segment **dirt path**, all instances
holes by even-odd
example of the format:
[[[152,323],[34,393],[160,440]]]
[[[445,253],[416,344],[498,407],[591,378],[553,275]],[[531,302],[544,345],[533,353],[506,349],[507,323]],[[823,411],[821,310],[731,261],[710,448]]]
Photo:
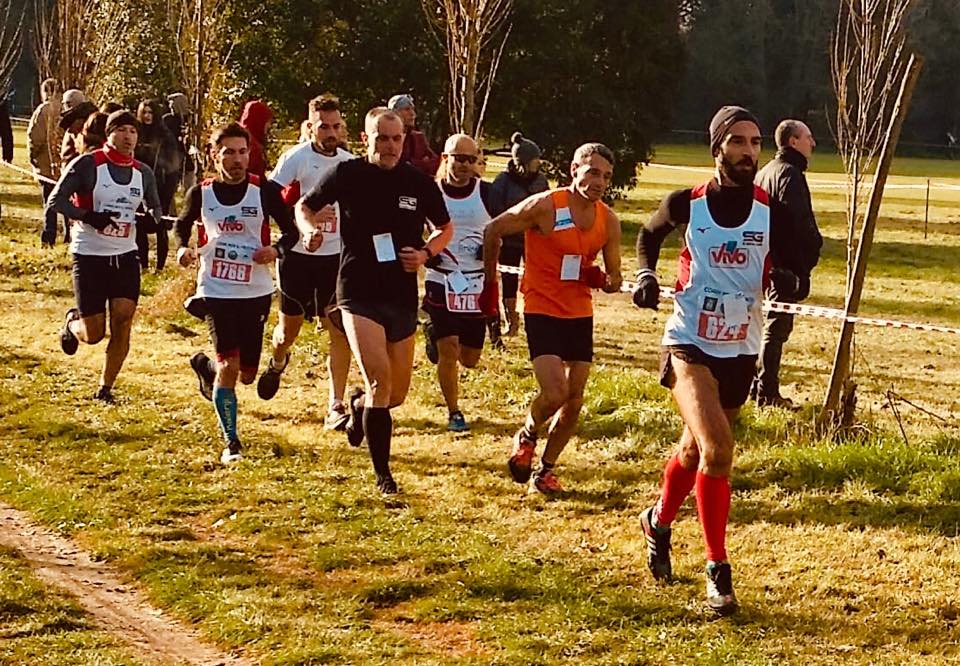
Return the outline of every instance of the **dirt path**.
[[[18,550],[40,579],[73,595],[101,628],[128,643],[149,663],[186,664],[201,666],[247,666],[249,661],[226,653],[201,641],[196,631],[171,618],[149,603],[146,597],[136,586],[126,583],[109,567],[91,560],[90,555],[79,549],[70,541],[35,523],[24,513],[0,502],[0,544]]]

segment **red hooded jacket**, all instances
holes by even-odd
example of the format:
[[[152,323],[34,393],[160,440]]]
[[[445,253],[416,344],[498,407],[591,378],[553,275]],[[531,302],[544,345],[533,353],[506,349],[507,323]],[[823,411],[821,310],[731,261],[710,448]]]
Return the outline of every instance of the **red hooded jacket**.
[[[262,100],[250,100],[244,106],[239,123],[251,134],[249,152],[250,158],[248,172],[265,179],[268,168],[265,153],[266,133],[267,125],[273,118],[273,111]]]

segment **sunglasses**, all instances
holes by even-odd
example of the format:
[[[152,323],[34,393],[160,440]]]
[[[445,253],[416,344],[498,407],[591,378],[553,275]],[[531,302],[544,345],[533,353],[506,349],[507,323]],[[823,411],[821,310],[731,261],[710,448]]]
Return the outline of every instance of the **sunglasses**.
[[[453,158],[457,163],[475,164],[479,158],[475,155],[454,154],[448,155]]]

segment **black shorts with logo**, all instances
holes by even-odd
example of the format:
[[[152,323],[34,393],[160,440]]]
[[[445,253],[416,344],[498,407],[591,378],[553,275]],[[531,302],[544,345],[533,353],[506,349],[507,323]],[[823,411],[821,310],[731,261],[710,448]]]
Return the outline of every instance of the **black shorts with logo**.
[[[316,316],[323,316],[324,310],[334,302],[340,259],[340,254],[314,256],[288,251],[279,263],[280,309],[283,314],[294,316],[303,315],[307,320],[311,320]]]
[[[104,256],[93,255],[73,254],[73,284],[77,307],[81,317],[85,317],[105,313],[108,301],[115,298],[123,298],[137,302],[140,294],[140,266],[138,252],[134,250],[124,254]]]
[[[721,406],[726,409],[740,408],[746,401],[755,372],[757,355],[742,355],[726,358],[710,356],[694,345],[672,345],[662,347],[660,369],[660,382],[662,386],[671,389],[675,386],[676,378],[671,361],[674,356],[687,363],[706,366],[718,383]]]
[[[262,349],[264,328],[269,312],[272,299],[271,294],[259,297],[230,299],[224,298],[205,298],[204,303],[206,310],[205,317],[218,360],[239,357],[241,370],[254,371],[258,368]]]
[[[425,295],[422,307],[430,317],[434,332],[434,336],[438,339],[454,336],[459,338],[459,344],[475,349],[482,349],[485,341],[486,333],[486,318],[481,314],[450,312],[446,305],[446,295],[444,286],[434,282],[425,282]]]
[[[560,318],[542,314],[524,313],[524,322],[531,361],[540,356],[549,355],[559,356],[564,362],[583,362],[592,363],[593,355],[593,317],[571,318]]]
[[[391,302],[365,302],[350,301],[338,304],[338,309],[372,320],[384,328],[387,341],[393,343],[399,342],[411,336],[416,332],[417,324],[417,311]],[[340,326],[334,321],[334,325]]]

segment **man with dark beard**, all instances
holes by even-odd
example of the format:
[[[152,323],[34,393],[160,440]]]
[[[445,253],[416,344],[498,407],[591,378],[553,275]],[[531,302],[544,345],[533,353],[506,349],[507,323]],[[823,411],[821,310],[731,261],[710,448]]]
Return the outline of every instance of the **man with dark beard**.
[[[666,465],[661,495],[656,505],[641,513],[641,525],[648,543],[648,565],[655,579],[669,579],[672,573],[670,559],[670,526],[686,497],[696,488],[696,501],[706,546],[707,606],[719,615],[729,615],[738,608],[724,542],[731,499],[729,479],[733,458],[734,442],[731,426],[748,395],[762,338],[762,299],[765,286],[772,283],[779,294],[796,294],[807,288],[797,276],[798,257],[790,212],[753,184],[762,141],[757,118],[743,107],[727,106],[720,109],[710,124],[711,147],[717,172],[706,184],[669,194],[637,238],[638,286],[632,298],[639,307],[656,309],[660,290],[655,270],[661,244],[670,231],[684,225],[684,247],[680,253],[674,310],[666,325],[662,341],[661,384],[672,390],[684,425],[678,448]]]

